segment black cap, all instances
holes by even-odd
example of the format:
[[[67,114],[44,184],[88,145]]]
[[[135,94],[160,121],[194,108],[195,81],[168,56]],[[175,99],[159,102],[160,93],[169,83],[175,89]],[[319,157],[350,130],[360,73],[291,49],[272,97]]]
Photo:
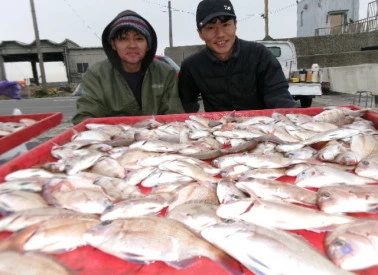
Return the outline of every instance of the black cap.
[[[236,18],[236,17],[232,3],[228,0],[202,0],[198,5],[196,15],[197,28],[200,29],[213,18],[219,16],[231,16]]]

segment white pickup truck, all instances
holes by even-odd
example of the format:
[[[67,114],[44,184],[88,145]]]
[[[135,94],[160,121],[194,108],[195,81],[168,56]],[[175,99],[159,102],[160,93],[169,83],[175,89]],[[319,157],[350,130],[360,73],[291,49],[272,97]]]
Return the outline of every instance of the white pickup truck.
[[[320,82],[299,82],[295,83],[289,81],[291,73],[298,70],[297,65],[297,56],[294,44],[289,41],[278,40],[274,41],[256,41],[263,44],[276,56],[282,67],[283,71],[289,82],[289,91],[295,100],[300,100],[301,107],[310,107],[312,103],[312,99],[316,96],[322,95],[322,90]]]

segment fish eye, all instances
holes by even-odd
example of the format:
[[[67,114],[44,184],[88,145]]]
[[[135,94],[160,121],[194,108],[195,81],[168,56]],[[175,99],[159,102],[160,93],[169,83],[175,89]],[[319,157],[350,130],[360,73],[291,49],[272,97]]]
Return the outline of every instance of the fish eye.
[[[105,226],[110,224],[114,221],[110,220],[105,220],[107,221],[104,221],[100,224],[104,226]]]
[[[326,199],[331,197],[331,194],[328,192],[322,192],[321,194],[320,192],[320,197],[325,198],[326,198]]]
[[[337,239],[331,244],[337,248],[340,248],[341,250],[344,255],[352,252],[353,250],[351,246],[344,240],[341,239]]]
[[[368,160],[365,160],[361,161],[362,165],[367,166],[370,164]]]

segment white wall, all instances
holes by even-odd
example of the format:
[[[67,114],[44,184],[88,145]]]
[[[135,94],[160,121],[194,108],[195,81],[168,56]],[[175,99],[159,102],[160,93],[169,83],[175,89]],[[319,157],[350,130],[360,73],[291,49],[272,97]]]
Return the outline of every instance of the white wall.
[[[347,20],[351,19],[355,21],[359,20],[359,0],[303,0],[300,2],[298,2],[297,9],[297,37],[315,36],[315,29],[320,28],[325,28],[329,27],[327,21],[327,17],[329,12],[342,10],[347,10]]]
[[[376,77],[378,74],[378,64],[364,64],[360,65],[340,67],[331,67],[323,69],[323,81],[327,81],[330,82],[330,88],[332,91],[351,94],[354,94],[358,91],[370,91],[375,94],[378,94],[378,78]]]

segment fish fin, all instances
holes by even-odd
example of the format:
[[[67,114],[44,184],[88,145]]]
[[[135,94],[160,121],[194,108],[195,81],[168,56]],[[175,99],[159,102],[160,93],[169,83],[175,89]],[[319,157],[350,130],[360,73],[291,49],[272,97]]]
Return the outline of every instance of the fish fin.
[[[177,269],[183,269],[188,267],[192,265],[196,262],[197,259],[195,258],[189,258],[191,259],[187,259],[179,261],[165,261],[165,262],[167,265]]]
[[[38,229],[39,227],[39,223],[36,223],[18,231],[14,233],[8,238],[0,242],[0,248],[1,250],[6,249],[11,249],[20,252],[24,251],[23,249],[23,245],[31,238]]]
[[[216,257],[211,260],[215,261],[218,264],[225,270],[231,274],[235,275],[244,274],[244,273],[241,266],[239,262],[221,250],[220,249],[218,253],[216,253]]]

